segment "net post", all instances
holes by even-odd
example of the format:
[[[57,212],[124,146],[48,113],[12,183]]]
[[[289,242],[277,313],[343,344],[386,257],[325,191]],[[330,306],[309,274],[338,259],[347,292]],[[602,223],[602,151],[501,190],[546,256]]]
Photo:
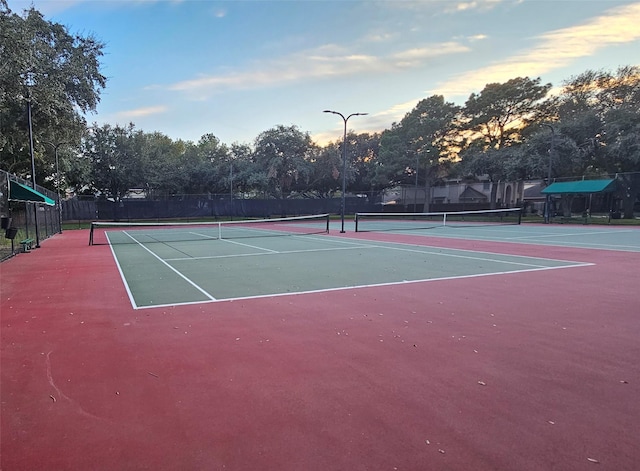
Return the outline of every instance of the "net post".
[[[326,233],[328,234],[330,231],[330,215],[328,212],[326,215]]]
[[[358,217],[358,213],[356,212],[354,216],[355,230],[355,232],[358,232],[358,222],[359,218]]]
[[[445,213],[447,212],[443,213],[443,226],[446,226],[447,213]]]
[[[222,240],[222,226],[221,222],[218,222],[218,239],[221,240]]]
[[[93,244],[94,226],[94,224],[95,223],[91,222],[90,229],[89,242],[89,246],[92,246]]]

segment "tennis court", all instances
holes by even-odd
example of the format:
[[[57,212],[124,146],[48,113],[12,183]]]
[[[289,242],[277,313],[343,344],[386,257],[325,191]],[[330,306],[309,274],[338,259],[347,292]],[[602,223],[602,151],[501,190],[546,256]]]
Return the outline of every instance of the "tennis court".
[[[640,459],[635,437],[640,436],[640,357],[637,289],[640,260],[640,229],[619,227],[506,224],[452,224],[424,229],[398,229],[358,232],[350,219],[343,234],[337,221],[306,220],[284,227],[272,220],[257,228],[235,223],[231,234],[221,225],[95,227],[94,231],[67,231],[43,242],[41,248],[2,263],[1,295],[2,470],[262,469],[292,470],[436,470],[501,469],[534,470],[634,469]]]
[[[268,221],[268,226],[255,228],[256,224],[231,224],[233,232],[224,237],[220,237],[221,223],[210,227],[201,225],[149,226],[129,226],[128,230],[115,227],[103,234],[110,242],[114,256],[133,306],[139,308],[324,291],[481,276],[499,275],[538,270],[583,267],[589,263],[451,249],[423,247],[413,245],[349,240],[319,234],[324,224],[310,223],[305,219],[295,225],[293,232],[287,232],[290,227]]]

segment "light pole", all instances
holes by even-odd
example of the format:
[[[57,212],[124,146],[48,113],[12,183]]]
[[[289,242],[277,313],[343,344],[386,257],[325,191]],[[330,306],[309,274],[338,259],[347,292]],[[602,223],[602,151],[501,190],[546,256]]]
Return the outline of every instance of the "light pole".
[[[341,212],[341,233],[345,232],[344,228],[345,216],[345,206],[346,202],[345,198],[346,186],[346,155],[347,133],[347,121],[353,116],[361,116],[369,114],[367,113],[353,113],[345,117],[342,113],[330,110],[324,110],[325,113],[330,113],[338,115],[343,119],[344,125],[343,150],[343,169],[342,174],[343,178],[342,185]]]
[[[229,178],[230,182],[229,185],[230,207],[230,218],[233,219],[234,212],[233,193],[233,162],[231,158],[229,160]]]
[[[416,152],[416,160],[415,179],[414,200],[414,213],[417,213],[417,203],[418,183],[419,162],[419,154],[420,153]]]
[[[551,142],[549,152],[548,172],[547,179],[547,185],[551,185],[552,159],[554,151],[555,141],[555,131],[554,127],[548,124],[541,123],[542,125],[548,127],[551,131]],[[551,217],[550,210],[550,194],[546,194],[545,208],[544,221],[548,225],[550,222]]]
[[[58,206],[59,226],[59,230],[62,234],[62,208],[61,204],[60,183],[59,163],[58,154],[58,148],[63,145],[70,144],[67,142],[52,143],[47,141],[43,141],[44,143],[49,145],[53,147],[55,156],[56,176],[56,189],[58,196]]]
[[[27,96],[28,126],[29,147],[30,153],[32,172],[32,185],[35,192],[36,189],[35,161],[34,154],[32,118],[31,93],[31,88],[34,82],[33,73],[29,71],[26,76]],[[35,249],[40,247],[39,231],[37,212],[38,212],[37,203],[33,203],[34,215],[34,221],[36,241]]]

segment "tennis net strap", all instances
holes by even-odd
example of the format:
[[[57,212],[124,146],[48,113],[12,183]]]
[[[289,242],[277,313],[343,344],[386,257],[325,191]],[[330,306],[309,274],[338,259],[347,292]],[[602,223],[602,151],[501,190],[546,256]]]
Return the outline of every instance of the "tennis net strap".
[[[454,227],[475,227],[489,225],[520,224],[522,212],[521,208],[509,208],[509,209],[443,212],[411,213],[355,213],[355,224],[356,232],[403,230],[428,229],[447,226]]]
[[[126,243],[167,243],[185,241],[200,241],[220,239],[316,234],[329,232],[329,214],[282,218],[208,222],[137,222],[133,223],[125,222],[91,222],[89,245],[119,244]]]

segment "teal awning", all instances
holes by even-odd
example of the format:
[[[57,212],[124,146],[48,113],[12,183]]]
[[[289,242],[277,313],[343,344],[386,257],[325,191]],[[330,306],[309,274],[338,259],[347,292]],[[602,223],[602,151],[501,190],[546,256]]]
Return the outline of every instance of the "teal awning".
[[[614,179],[605,179],[603,180],[587,180],[567,182],[561,182],[553,183],[545,188],[540,192],[543,194],[591,194],[596,193],[611,192],[615,191]]]
[[[37,191],[30,187],[21,184],[15,181],[11,180],[9,190],[9,200],[38,203],[42,203],[53,206],[57,203],[54,200]]]

